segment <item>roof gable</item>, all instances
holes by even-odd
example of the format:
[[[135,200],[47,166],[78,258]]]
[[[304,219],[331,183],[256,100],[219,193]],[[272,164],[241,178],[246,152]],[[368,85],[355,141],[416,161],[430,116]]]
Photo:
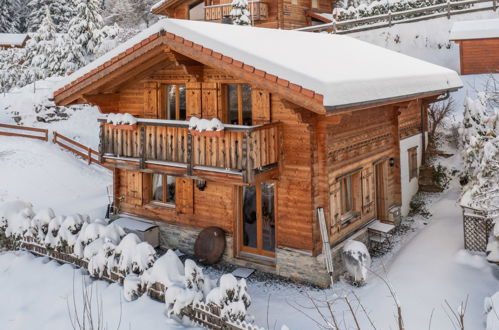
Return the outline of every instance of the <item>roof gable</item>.
[[[205,64],[221,67],[233,74],[237,74],[241,71],[253,74],[256,80],[273,84],[272,88],[290,90],[320,102],[323,107],[331,109],[378,101],[461,88],[462,82],[454,71],[351,38],[344,36],[248,27],[184,20],[164,19],[112,51],[71,75],[64,83],[64,90],[88,78],[90,73],[94,73],[155,40],[167,36],[161,42],[172,47],[176,50]],[[56,95],[63,92],[57,90]]]

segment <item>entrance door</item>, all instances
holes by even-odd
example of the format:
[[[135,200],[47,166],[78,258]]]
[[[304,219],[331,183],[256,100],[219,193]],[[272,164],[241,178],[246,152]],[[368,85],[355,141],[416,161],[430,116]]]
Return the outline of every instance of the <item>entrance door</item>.
[[[265,182],[252,186],[243,187],[242,210],[241,222],[239,226],[240,240],[240,251],[272,258],[275,256],[275,184]]]
[[[386,204],[387,196],[387,162],[383,161],[375,165],[376,194],[376,213],[377,219],[382,220],[386,220],[386,208],[387,202]]]

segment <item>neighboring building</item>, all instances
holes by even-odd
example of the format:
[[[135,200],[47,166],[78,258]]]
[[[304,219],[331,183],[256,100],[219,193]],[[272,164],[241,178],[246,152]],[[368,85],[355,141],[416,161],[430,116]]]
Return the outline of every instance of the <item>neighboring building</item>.
[[[284,29],[294,29],[312,25],[315,23],[325,23],[330,22],[332,15],[334,1],[318,0],[249,0],[249,10],[251,13],[252,25],[262,27]],[[202,20],[221,23],[224,17],[228,17],[232,8],[230,0],[164,0],[157,3],[152,9],[153,14],[163,15],[172,18],[192,20]]]
[[[454,41],[460,46],[460,73],[464,75],[469,74],[499,73],[499,19],[487,19],[485,20],[463,21],[454,23],[450,34],[450,40]]]
[[[211,226],[221,227],[227,233],[224,260],[320,285],[328,285],[329,279],[321,260],[322,244],[317,217],[317,208],[324,208],[337,274],[342,273],[339,252],[344,241],[351,238],[368,242],[367,226],[376,219],[386,222],[396,221],[392,215],[407,203],[404,190],[418,170],[401,175],[401,168],[414,159],[412,146],[421,143],[421,111],[439,96],[462,86],[459,76],[453,71],[345,36],[225,25],[183,20],[165,19],[70,76],[54,94],[56,105],[90,103],[99,106],[103,113],[129,113],[139,118],[137,128],[127,131],[101,121],[100,152],[105,165],[114,168],[114,186],[116,202],[122,197],[121,212],[156,222],[160,226],[162,246],[193,253],[194,240],[201,229]],[[191,134],[187,123],[191,116],[220,119],[226,124],[223,136],[200,136]],[[421,150],[416,150],[415,164],[419,164]]]
[[[0,49],[5,48],[24,48],[29,38],[28,34],[6,33],[0,33]]]

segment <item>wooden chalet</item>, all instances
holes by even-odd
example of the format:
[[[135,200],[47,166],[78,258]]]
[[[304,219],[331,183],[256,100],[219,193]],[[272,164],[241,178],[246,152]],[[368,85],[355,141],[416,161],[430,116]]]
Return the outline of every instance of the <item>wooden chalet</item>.
[[[450,40],[454,41],[459,45],[460,55],[460,73],[464,75],[471,74],[499,73],[499,19],[488,19],[486,20],[478,20],[457,22],[453,25],[450,36]]]
[[[251,14],[252,25],[260,27],[284,29],[294,29],[311,25],[331,22],[334,1],[320,0],[249,0],[249,10]],[[193,20],[201,20],[220,23],[225,19],[230,17],[230,13],[232,9],[231,0],[162,0],[152,7],[153,14],[163,15],[171,18]]]
[[[5,48],[24,48],[29,38],[28,34],[12,33],[0,33],[0,49]]]
[[[401,139],[411,137],[421,140],[424,122],[421,115],[429,103],[449,91],[461,87],[461,81],[453,71],[384,49],[349,37],[171,19],[164,19],[111,52],[71,75],[54,95],[57,105],[88,103],[98,106],[102,113],[131,113],[139,120],[136,128],[124,130],[100,120],[100,152],[103,163],[114,169],[115,204],[121,204],[121,213],[157,223],[160,227],[161,245],[191,253],[198,233],[205,227],[217,226],[226,232],[225,261],[251,267],[320,285],[328,285],[329,279],[321,259],[322,243],[317,216],[318,207],[324,209],[337,275],[342,271],[339,253],[342,243],[351,238],[367,241],[367,226],[374,221],[394,222],[403,202],[402,186],[409,184],[401,170],[401,162],[413,163],[412,178],[417,174],[418,157],[422,151],[401,151]],[[188,121],[192,116],[209,119],[218,118],[226,125],[222,135],[206,136],[195,134],[188,129]]]

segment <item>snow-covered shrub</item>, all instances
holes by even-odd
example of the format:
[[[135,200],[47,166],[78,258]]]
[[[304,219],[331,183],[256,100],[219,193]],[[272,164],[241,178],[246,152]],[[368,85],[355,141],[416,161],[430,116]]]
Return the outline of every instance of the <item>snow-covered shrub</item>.
[[[131,274],[126,276],[123,282],[124,296],[126,301],[132,301],[136,299],[142,295],[143,293],[141,280],[139,276],[135,274]]]
[[[87,246],[85,248],[84,254],[86,259],[88,259],[88,270],[91,275],[95,277],[100,278],[103,276],[105,271],[110,271],[113,265],[114,256],[114,252],[116,247],[112,242],[105,242],[104,238],[99,238],[91,243]]]
[[[115,250],[115,265],[118,269],[120,271],[124,273],[130,273],[132,270],[132,266],[133,260],[137,246],[141,242],[138,236],[134,233],[130,233],[125,236],[117,246]]]
[[[371,258],[367,248],[362,242],[357,241],[353,240],[348,240],[345,244],[343,248],[342,255],[345,267],[348,273],[353,280],[357,284],[365,284],[367,280],[368,275],[368,271],[371,265]]]
[[[183,308],[194,303],[202,301],[203,297],[202,293],[197,291],[184,288],[184,287],[174,285],[169,287],[168,287],[165,293],[165,303],[167,306],[167,313],[170,318],[173,314],[179,316]]]
[[[132,258],[131,271],[137,274],[142,274],[143,272],[151,267],[156,259],[156,252],[150,244],[146,242],[142,242],[136,245],[135,252]]]
[[[168,250],[168,252],[156,260],[153,266],[144,272],[141,278],[145,286],[149,288],[155,283],[160,283],[166,287],[177,286],[181,287],[185,280],[185,273],[184,266],[176,254],[172,250]]]
[[[210,279],[204,276],[202,268],[197,265],[193,260],[187,259],[185,262],[185,287],[192,290],[202,292],[204,296],[208,295],[212,288],[212,284]]]
[[[33,210],[33,204],[21,201],[14,201],[5,203],[0,207],[0,219],[2,228],[5,228],[5,234],[7,237],[11,237],[15,239],[19,239],[26,235],[31,236],[31,233],[27,232],[32,228],[31,221],[35,214]]]
[[[240,279],[239,281],[231,274],[223,274],[220,279],[220,286],[215,288],[210,291],[206,298],[206,302],[210,304],[214,304],[221,307],[222,316],[226,319],[233,321],[241,320],[242,321],[246,319],[247,311],[251,303],[251,299],[248,293],[245,279]]]
[[[35,234],[37,238],[38,242],[43,242],[48,232],[48,228],[49,224],[54,217],[55,219],[55,212],[50,208],[46,208],[48,209],[43,209],[39,211],[35,215],[32,220],[32,226],[36,232]]]

